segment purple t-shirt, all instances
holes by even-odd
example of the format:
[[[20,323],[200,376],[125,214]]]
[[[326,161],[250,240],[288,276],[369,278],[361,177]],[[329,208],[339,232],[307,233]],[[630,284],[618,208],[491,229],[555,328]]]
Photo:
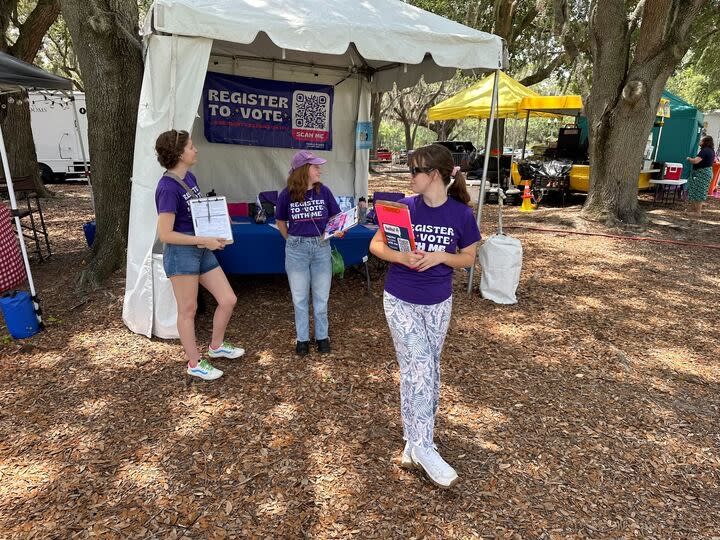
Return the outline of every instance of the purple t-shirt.
[[[167,212],[175,214],[175,218],[173,231],[193,234],[194,231],[189,203],[188,202],[191,196],[176,180],[168,176],[163,176],[158,183],[155,194],[156,207],[158,214]],[[183,180],[198,198],[202,196],[195,177],[189,170]]]
[[[279,194],[275,212],[276,219],[286,221],[288,225],[288,234],[293,236],[310,237],[315,237],[323,234],[329,218],[340,212],[339,206],[328,186],[322,185],[318,194],[314,187],[306,192],[302,202],[291,201],[288,188],[283,189]]]
[[[425,252],[438,251],[454,253],[480,240],[480,233],[471,208],[449,196],[443,205],[434,208],[426,205],[421,195],[403,198],[399,202],[408,205],[417,249]],[[442,263],[420,273],[401,264],[392,263],[388,271],[385,283],[385,290],[399,299],[413,304],[430,305],[439,303],[449,298],[452,294],[453,268]]]

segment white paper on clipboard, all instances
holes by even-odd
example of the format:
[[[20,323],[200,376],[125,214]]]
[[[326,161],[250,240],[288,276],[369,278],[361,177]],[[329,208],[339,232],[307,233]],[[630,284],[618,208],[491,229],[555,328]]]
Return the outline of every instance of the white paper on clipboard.
[[[232,243],[233,239],[230,219],[228,211],[227,202],[225,197],[209,197],[193,199],[189,201],[194,230],[196,236],[201,236],[225,239],[228,243]]]

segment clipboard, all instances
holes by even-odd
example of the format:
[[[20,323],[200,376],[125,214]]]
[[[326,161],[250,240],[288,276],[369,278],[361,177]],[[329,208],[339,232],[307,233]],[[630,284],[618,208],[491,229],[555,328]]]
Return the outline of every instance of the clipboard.
[[[332,237],[337,232],[344,232],[358,224],[358,207],[353,207],[343,212],[341,212],[330,218],[327,223],[323,238],[326,240]]]
[[[225,239],[229,244],[234,241],[232,234],[231,222],[228,210],[226,197],[222,196],[213,197],[195,198],[188,201],[190,208],[194,232],[196,236],[201,236]]]
[[[410,217],[409,207],[404,204],[381,200],[374,204],[380,230],[384,241],[391,249],[401,252],[415,252],[415,242],[413,228]]]

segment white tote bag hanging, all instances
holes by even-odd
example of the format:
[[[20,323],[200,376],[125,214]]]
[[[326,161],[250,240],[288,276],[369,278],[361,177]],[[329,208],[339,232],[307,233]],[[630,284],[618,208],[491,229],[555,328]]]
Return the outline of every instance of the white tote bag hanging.
[[[522,246],[520,240],[504,234],[502,228],[502,219],[503,201],[505,197],[502,188],[498,185],[499,225],[498,234],[491,235],[479,249],[479,260],[482,270],[480,285],[480,290],[482,297],[499,304],[513,304],[517,303],[516,293],[519,282],[522,265]]]

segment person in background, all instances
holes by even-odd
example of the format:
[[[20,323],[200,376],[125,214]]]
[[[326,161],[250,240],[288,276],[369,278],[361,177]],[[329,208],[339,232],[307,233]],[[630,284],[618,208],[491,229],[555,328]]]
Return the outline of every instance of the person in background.
[[[166,169],[156,188],[155,199],[158,216],[157,230],[160,241],[164,243],[163,262],[165,273],[171,282],[178,309],[177,320],[178,333],[187,358],[187,374],[206,380],[213,380],[222,376],[223,372],[213,366],[198,352],[195,330],[195,317],[197,306],[198,284],[204,287],[216,298],[217,304],[213,319],[212,337],[207,353],[210,358],[239,358],[245,353],[244,349],[236,347],[225,341],[225,332],[237,299],[213,252],[224,247],[227,242],[222,238],[194,236],[189,200],[201,196],[197,181],[190,169],[197,161],[197,151],[188,133],[184,131],[171,130],[161,134],[156,141],[155,149],[159,163]]]
[[[328,302],[332,279],[331,250],[330,241],[324,239],[324,232],[329,218],[341,211],[330,189],[320,182],[321,170],[320,166],[328,161],[304,150],[296,153],[292,159],[286,188],[279,194],[275,212],[276,223],[281,234],[286,239],[285,256],[285,266],[293,301],[296,333],[296,352],[300,357],[309,354],[309,300],[311,290],[314,319],[314,332],[318,353],[331,353],[331,347],[329,339]]]
[[[703,203],[707,198],[709,189],[712,179],[712,166],[715,160],[714,142],[711,136],[705,135],[700,140],[700,148],[696,157],[688,157],[687,160],[692,164],[693,168],[688,184],[688,199],[690,203],[688,213],[692,218],[698,218],[701,216]]]
[[[401,466],[421,468],[433,483],[442,488],[449,488],[458,481],[457,472],[440,456],[434,443],[434,428],[440,393],[440,358],[451,315],[453,270],[457,268],[466,268],[474,265],[480,233],[472,211],[464,176],[454,164],[451,152],[441,145],[433,144],[415,150],[409,160],[412,191],[417,194],[398,201],[408,205],[416,243],[416,252],[395,252],[384,243],[382,233],[378,231],[371,242],[370,250],[374,255],[391,263],[386,278],[384,290],[384,309],[400,368],[400,397],[405,445],[401,460]]]

